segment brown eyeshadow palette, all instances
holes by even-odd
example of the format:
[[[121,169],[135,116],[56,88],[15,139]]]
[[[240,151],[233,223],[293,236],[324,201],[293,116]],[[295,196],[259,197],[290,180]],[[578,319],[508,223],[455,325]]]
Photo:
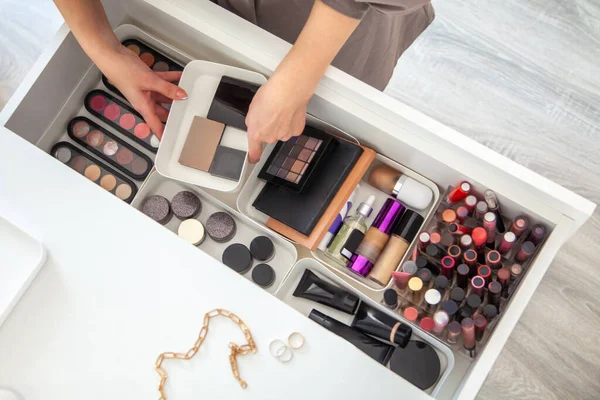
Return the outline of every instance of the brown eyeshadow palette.
[[[156,72],[183,71],[183,66],[173,61],[161,53],[144,43],[136,39],[128,39],[122,42],[122,44],[137,55],[149,68]],[[106,87],[118,95],[122,96],[121,92],[103,75],[102,80]]]
[[[259,174],[259,178],[277,185],[286,187],[298,192],[300,192],[306,188],[311,176],[318,170],[320,165],[325,163],[327,156],[333,149],[337,143],[337,139],[330,135],[311,127],[307,126],[301,135],[284,142],[279,141],[274,148]]]
[[[66,142],[58,142],[51,150],[51,155],[77,172],[116,196],[127,203],[131,203],[137,192],[137,188],[132,181],[103,164],[93,159],[79,150],[71,144]]]
[[[85,97],[85,107],[89,112],[120,132],[154,153],[156,153],[160,143],[158,138],[152,133],[150,128],[145,122],[141,115],[130,106],[107,93],[101,90],[93,90]]]
[[[70,121],[67,131],[70,138],[77,143],[124,173],[138,180],[142,180],[146,178],[153,166],[152,160],[148,157],[111,133],[85,117],[77,117]]]

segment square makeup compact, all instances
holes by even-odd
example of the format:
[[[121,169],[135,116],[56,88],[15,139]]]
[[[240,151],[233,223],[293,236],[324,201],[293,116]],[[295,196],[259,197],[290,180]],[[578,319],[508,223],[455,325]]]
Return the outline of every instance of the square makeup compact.
[[[286,142],[278,142],[257,177],[271,183],[291,189],[298,192],[304,190],[315,171],[324,166],[326,157],[338,143],[334,137],[311,127],[307,126],[301,136],[291,138]]]

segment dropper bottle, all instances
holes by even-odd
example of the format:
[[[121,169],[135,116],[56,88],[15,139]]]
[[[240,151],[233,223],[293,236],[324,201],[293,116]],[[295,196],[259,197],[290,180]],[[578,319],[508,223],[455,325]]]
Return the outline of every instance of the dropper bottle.
[[[356,213],[352,216],[346,217],[340,230],[331,244],[328,248],[325,254],[331,259],[345,266],[354,253],[354,252],[362,240],[367,229],[366,221],[372,212],[375,199],[375,195],[371,195],[357,207]]]

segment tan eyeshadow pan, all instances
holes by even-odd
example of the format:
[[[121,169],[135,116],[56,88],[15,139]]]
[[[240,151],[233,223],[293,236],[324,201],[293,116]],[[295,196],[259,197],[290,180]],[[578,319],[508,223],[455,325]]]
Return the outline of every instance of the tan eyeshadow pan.
[[[225,128],[224,124],[201,117],[196,116],[193,120],[190,129],[179,158],[179,163],[185,166],[207,172],[209,172],[211,164],[213,160],[218,146],[220,142]]]

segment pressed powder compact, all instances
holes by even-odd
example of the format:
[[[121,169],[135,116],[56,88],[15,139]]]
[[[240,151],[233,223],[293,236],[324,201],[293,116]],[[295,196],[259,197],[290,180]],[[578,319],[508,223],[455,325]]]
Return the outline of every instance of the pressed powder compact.
[[[333,150],[337,143],[337,139],[330,135],[308,126],[306,126],[302,135],[292,138],[285,142],[278,142],[258,175],[260,179],[300,192],[304,189],[313,173],[319,169],[319,165],[325,160],[328,153]]]

